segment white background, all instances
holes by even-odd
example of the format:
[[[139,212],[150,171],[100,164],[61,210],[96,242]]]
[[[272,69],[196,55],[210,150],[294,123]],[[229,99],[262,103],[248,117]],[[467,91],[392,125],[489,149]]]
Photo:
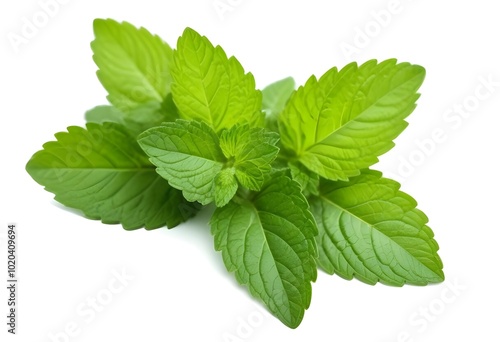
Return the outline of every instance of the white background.
[[[59,334],[58,341],[306,341],[439,341],[499,341],[498,319],[499,199],[498,165],[500,90],[500,50],[499,45],[500,19],[494,1],[395,1],[308,1],[220,0],[232,8],[221,15],[214,9],[214,0],[180,1],[111,1],[67,0],[47,23],[16,50],[7,37],[21,33],[25,17],[30,22],[43,10],[38,1],[3,1],[0,6],[1,167],[0,270],[6,270],[6,224],[13,222],[18,225],[19,246],[18,335],[6,334],[7,293],[3,284],[0,291],[1,341],[46,342],[69,326],[74,335],[68,339]],[[376,168],[403,183],[402,189],[414,196],[428,216],[439,243],[447,280],[442,284],[426,287],[403,287],[369,286],[356,281],[351,282],[321,273],[313,287],[313,301],[300,327],[293,331],[262,310],[225,270],[220,255],[214,251],[208,224],[210,211],[175,229],[125,231],[119,226],[87,220],[55,203],[52,196],[30,178],[23,168],[31,155],[69,125],[83,125],[83,111],[106,102],[105,94],[96,77],[90,46],[93,19],[110,17],[146,27],[172,45],[188,25],[222,46],[229,55],[236,55],[247,71],[254,73],[259,88],[291,74],[300,85],[312,74],[320,75],[329,68],[351,62],[394,57],[424,66],[428,73],[408,128],[396,141],[397,147],[382,157]],[[78,308],[87,310],[86,299],[100,295],[108,301],[95,316],[78,314]],[[109,283],[123,270],[130,278],[111,299],[105,296]],[[428,143],[437,129],[446,139]],[[494,83],[489,92],[480,84],[489,78]],[[348,45],[358,50],[350,55],[341,48]],[[0,271],[0,282],[6,285],[6,271]],[[458,112],[464,104],[468,108],[463,119]],[[254,325],[250,330],[241,328],[248,321]],[[376,16],[391,9],[391,16]],[[419,147],[418,141],[427,141],[424,148]]]

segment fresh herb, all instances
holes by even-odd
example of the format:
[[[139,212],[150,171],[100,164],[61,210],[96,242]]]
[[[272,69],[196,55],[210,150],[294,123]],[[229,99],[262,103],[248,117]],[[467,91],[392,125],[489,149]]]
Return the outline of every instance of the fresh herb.
[[[311,282],[316,281],[317,267],[347,279],[356,278],[369,284],[381,283],[399,286],[405,284],[424,285],[443,281],[442,263],[437,253],[438,247],[424,213],[417,209],[415,199],[400,191],[398,183],[369,168],[378,161],[378,157],[394,146],[393,140],[408,126],[405,119],[415,108],[425,71],[421,66],[389,60],[379,62],[372,60],[360,65],[352,63],[339,70],[335,66],[318,79],[314,76],[296,90],[293,78],[282,79],[261,91],[256,89],[254,76],[246,72],[235,57],[228,57],[220,46],[213,46],[207,38],[188,28],[179,39],[175,51],[157,36],[126,23],[99,19],[94,22],[95,39],[92,43],[98,78],[108,92],[109,105],[96,107],[86,113],[87,127],[70,127],[33,156],[26,166],[27,172],[62,204],[82,211],[90,219],[100,219],[104,223],[121,223],[124,229],[174,227],[192,217],[205,205],[212,203],[217,207],[210,222],[216,250],[221,252],[227,270],[288,327],[298,327],[311,301]]]

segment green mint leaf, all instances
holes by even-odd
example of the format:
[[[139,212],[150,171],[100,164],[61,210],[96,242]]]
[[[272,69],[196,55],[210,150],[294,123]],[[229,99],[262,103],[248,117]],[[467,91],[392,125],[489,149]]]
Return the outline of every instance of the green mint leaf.
[[[287,102],[295,89],[295,82],[292,76],[284,79],[280,80],[269,85],[262,90],[262,107],[265,113],[271,116],[277,117],[284,109]]]
[[[295,82],[293,78],[289,77],[273,83],[269,85],[262,90],[262,108],[266,114],[266,126],[273,131],[278,131],[277,118],[284,109],[287,102],[295,89]]]
[[[101,105],[93,108],[89,110],[85,113],[85,118],[86,122],[99,123],[110,122],[114,122],[123,125],[124,121],[124,113],[115,107],[110,105]]]
[[[246,124],[232,127],[231,129],[222,131],[220,138],[220,146],[226,158],[234,164],[236,178],[243,186],[251,190],[257,191],[261,188],[264,181],[264,177],[271,171],[271,164],[277,156],[279,149],[276,145],[279,139],[279,135],[273,132],[268,132],[261,128],[251,128]]]
[[[197,201],[204,205],[214,201],[216,184],[214,181],[220,171],[224,168],[225,158],[219,146],[219,139],[213,129],[203,122],[194,121],[176,120],[148,130],[138,137],[139,144],[148,155],[152,163],[157,166],[157,172],[175,188],[181,190],[188,201]]]
[[[347,182],[322,181],[320,195],[310,198],[311,209],[317,221],[319,232],[317,237],[319,253],[319,265],[329,274],[335,273],[344,278],[349,279],[355,277],[369,284],[374,284],[379,281],[387,284],[401,286],[405,283],[419,285],[424,285],[443,281],[442,263],[437,253],[439,247],[433,237],[433,232],[426,224],[428,220],[424,213],[416,208],[417,203],[413,198],[399,190],[400,184],[392,180],[383,178],[380,172],[365,169],[361,174]]]
[[[122,111],[127,112],[138,105],[152,101],[162,103],[170,91],[171,77],[169,69],[172,59],[172,49],[159,37],[150,33],[144,28],[137,28],[127,22],[119,23],[110,19],[95,19],[94,24],[95,39],[91,45],[94,54],[93,58],[99,68],[97,75],[102,84],[109,94],[108,98],[109,102]]]
[[[252,295],[262,300],[273,314],[289,327],[294,328],[300,324],[305,311],[309,306],[311,298],[311,282],[316,280],[316,247],[314,237],[317,232],[314,219],[308,209],[308,205],[297,183],[280,173],[275,173],[266,183],[260,192],[254,194],[252,200],[244,200],[240,203],[232,201],[225,207],[216,209],[210,223],[216,250],[221,251],[224,263],[229,272],[234,272],[238,282],[248,287]]]
[[[139,136],[139,143],[143,149],[149,156],[152,163],[158,167],[157,172],[168,181],[171,186],[182,191],[186,199],[190,201],[197,201],[204,205],[215,201],[217,206],[223,206],[235,195],[239,183],[250,190],[259,190],[264,182],[264,177],[271,172],[271,163],[277,155],[279,150],[275,145],[279,138],[278,134],[265,131],[260,128],[250,128],[247,124],[235,126],[228,130],[222,130],[220,139],[212,128],[202,121],[188,121],[180,119],[148,130]]]
[[[279,126],[284,153],[292,159],[297,159],[309,169],[330,180],[346,180],[350,177],[358,175],[361,170],[377,162],[379,156],[394,146],[393,140],[403,131],[407,124],[404,120],[415,108],[415,102],[419,96],[417,92],[425,76],[425,68],[407,63],[398,64],[394,58],[380,63],[374,60],[368,62],[358,67],[356,63],[351,63],[339,71],[335,68],[330,69],[318,80],[313,76],[301,87],[293,95],[279,118]]]
[[[319,184],[320,180],[319,176],[315,173],[309,170],[299,162],[290,162],[288,165],[292,179],[300,184],[303,194],[306,196],[311,195],[309,194],[318,195],[319,193]]]
[[[153,101],[139,105],[128,112],[123,112],[113,106],[98,106],[90,110],[85,113],[85,118],[87,122],[99,123],[108,122],[114,122],[123,125],[129,131],[131,135],[136,136],[148,129],[159,125],[163,122],[172,120],[163,109],[161,104]]]
[[[68,128],[68,132],[60,132],[55,135],[57,140],[44,144],[43,149],[34,154],[26,166],[27,171],[35,181],[44,186],[46,190],[55,194],[55,200],[69,207],[79,209],[90,219],[100,219],[104,223],[121,223],[125,229],[134,229],[142,227],[152,229],[164,226],[174,227],[192,216],[199,208],[184,200],[181,193],[169,186],[167,182],[159,176],[133,137],[121,126],[115,123],[106,122],[102,124],[88,123],[87,129],[73,126]]]
[[[174,121],[180,118],[178,110],[174,103],[172,93],[169,93],[163,102],[161,106],[161,112],[166,116],[166,120],[164,121]]]
[[[188,28],[178,40],[177,48],[174,52],[174,62],[171,70],[174,81],[172,88],[174,101],[179,110],[182,119],[204,121],[212,127],[216,132],[220,132],[223,128],[229,128],[238,123],[246,122],[252,127],[263,126],[264,118],[261,111],[262,95],[255,87],[255,80],[251,73],[245,74],[244,69],[235,57],[228,58],[220,46],[214,47],[207,38],[203,37],[193,30]]]
[[[225,206],[232,199],[236,193],[238,189],[238,183],[235,177],[235,169],[231,167],[221,170],[215,179],[215,192],[214,197],[216,206],[221,207]]]

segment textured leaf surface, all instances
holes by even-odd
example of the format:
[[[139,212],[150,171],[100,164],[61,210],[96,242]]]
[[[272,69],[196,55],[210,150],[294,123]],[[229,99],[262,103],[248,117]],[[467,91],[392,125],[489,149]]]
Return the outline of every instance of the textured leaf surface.
[[[195,121],[178,120],[148,130],[139,136],[139,144],[148,155],[152,163],[157,166],[157,172],[168,181],[171,186],[182,191],[186,199],[190,201],[197,201],[204,205],[214,201],[216,184],[215,179],[224,166],[225,158],[219,146],[219,139],[213,130],[206,123]]]
[[[248,189],[256,191],[260,189],[264,181],[264,177],[271,171],[271,164],[277,156],[279,149],[276,145],[279,139],[279,135],[273,132],[268,132],[261,128],[250,128],[247,124],[235,126],[228,130],[225,130],[221,133],[220,142],[221,149],[228,160],[234,160],[235,175],[240,183]]]
[[[57,141],[52,141],[45,144],[43,150],[36,152],[26,166],[28,173],[47,190],[55,194],[55,199],[66,206],[82,210],[87,217],[94,219],[101,219],[103,223],[121,223],[125,229],[133,229],[143,227],[150,229],[164,226],[173,227],[191,217],[199,208],[184,200],[180,192],[170,187],[166,181],[159,176],[132,136],[120,125],[108,122],[101,125],[93,123],[87,124],[87,129],[73,126],[68,128],[68,132],[61,132],[56,134]]]
[[[227,168],[222,170],[218,174],[215,179],[215,202],[216,206],[221,207],[225,205],[233,198],[236,193],[238,189],[238,183],[235,177],[235,168]]]
[[[174,64],[172,68],[172,74],[174,81],[172,85],[172,91],[175,103],[179,110],[180,117],[189,120],[198,120],[206,122],[217,132],[225,128],[229,128],[238,123],[248,122],[252,127],[264,125],[264,117],[261,111],[262,95],[255,87],[255,81],[252,74],[245,72],[241,65],[235,57],[228,58],[220,46],[214,47],[207,38],[201,36],[193,30],[188,28],[178,40],[177,49],[174,53]]]
[[[400,186],[397,182],[383,178],[380,172],[365,169],[361,174],[347,182],[322,181],[320,195],[310,198],[311,209],[317,221],[319,233],[317,237],[320,267],[329,273],[335,273],[347,279],[357,278],[370,284],[374,284],[379,281],[387,284],[400,286],[406,283],[418,285],[424,285],[443,281],[442,263],[437,253],[438,245],[433,238],[433,232],[426,224],[428,220],[424,213],[416,208],[416,200],[399,190]]]
[[[237,180],[248,189],[257,190],[261,187],[265,177],[271,170],[271,163],[278,153],[278,149],[275,145],[280,137],[275,133],[267,132],[260,128],[249,128],[248,124],[235,126],[228,130],[222,131],[220,140],[213,129],[203,122],[195,121],[178,120],[172,123],[166,123],[161,126],[150,129],[139,136],[139,142],[144,150],[150,157],[151,162],[158,167],[157,171],[163,177],[175,188],[183,191],[184,197],[190,201],[197,201],[203,204],[207,204],[215,200],[217,206],[223,206],[233,197],[237,190],[238,184]]]
[[[318,195],[320,178],[316,173],[312,172],[305,167],[301,164],[297,162],[289,162],[288,165],[292,179],[300,184],[303,194],[307,196],[308,194]]]
[[[297,159],[311,170],[328,179],[335,180],[346,180],[350,177],[358,175],[361,170],[377,162],[379,156],[393,147],[393,140],[403,131],[407,124],[404,120],[415,108],[415,102],[419,96],[417,92],[425,76],[425,71],[422,67],[405,63],[396,64],[396,60],[393,59],[378,63],[374,59],[358,67],[355,63],[350,64],[339,71],[335,68],[328,71],[318,80],[313,76],[301,87],[293,95],[279,119],[281,142],[287,155]]]
[[[297,184],[281,174],[275,174],[251,200],[238,203],[233,200],[226,206],[216,210],[211,221],[211,227],[215,240],[215,249],[222,252],[223,259],[228,271],[235,273],[238,282],[248,287],[252,295],[262,300],[273,314],[288,326],[294,328],[299,325],[311,299],[311,281],[316,280],[316,268],[315,261],[316,253],[314,237],[317,232],[313,217],[308,210],[308,205]]]
[[[171,77],[169,69],[172,59],[172,49],[157,36],[153,35],[143,28],[138,29],[127,22],[119,23],[110,19],[95,19],[94,24],[95,39],[91,45],[94,54],[93,58],[99,68],[97,75],[102,84],[109,94],[108,99],[115,107],[126,112],[140,104],[152,101],[163,103],[170,90]]]

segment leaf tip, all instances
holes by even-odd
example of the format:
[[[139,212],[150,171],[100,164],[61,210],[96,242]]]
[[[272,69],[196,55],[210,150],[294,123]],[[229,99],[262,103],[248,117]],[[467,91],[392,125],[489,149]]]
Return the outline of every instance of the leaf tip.
[[[118,22],[112,19],[108,18],[108,19],[101,18],[97,18],[93,20],[93,26],[94,34],[96,35],[107,27],[107,26],[115,24],[118,24]]]
[[[179,39],[186,36],[191,38],[194,37],[201,37],[201,36],[197,31],[190,27],[186,27],[184,30],[182,35]]]

